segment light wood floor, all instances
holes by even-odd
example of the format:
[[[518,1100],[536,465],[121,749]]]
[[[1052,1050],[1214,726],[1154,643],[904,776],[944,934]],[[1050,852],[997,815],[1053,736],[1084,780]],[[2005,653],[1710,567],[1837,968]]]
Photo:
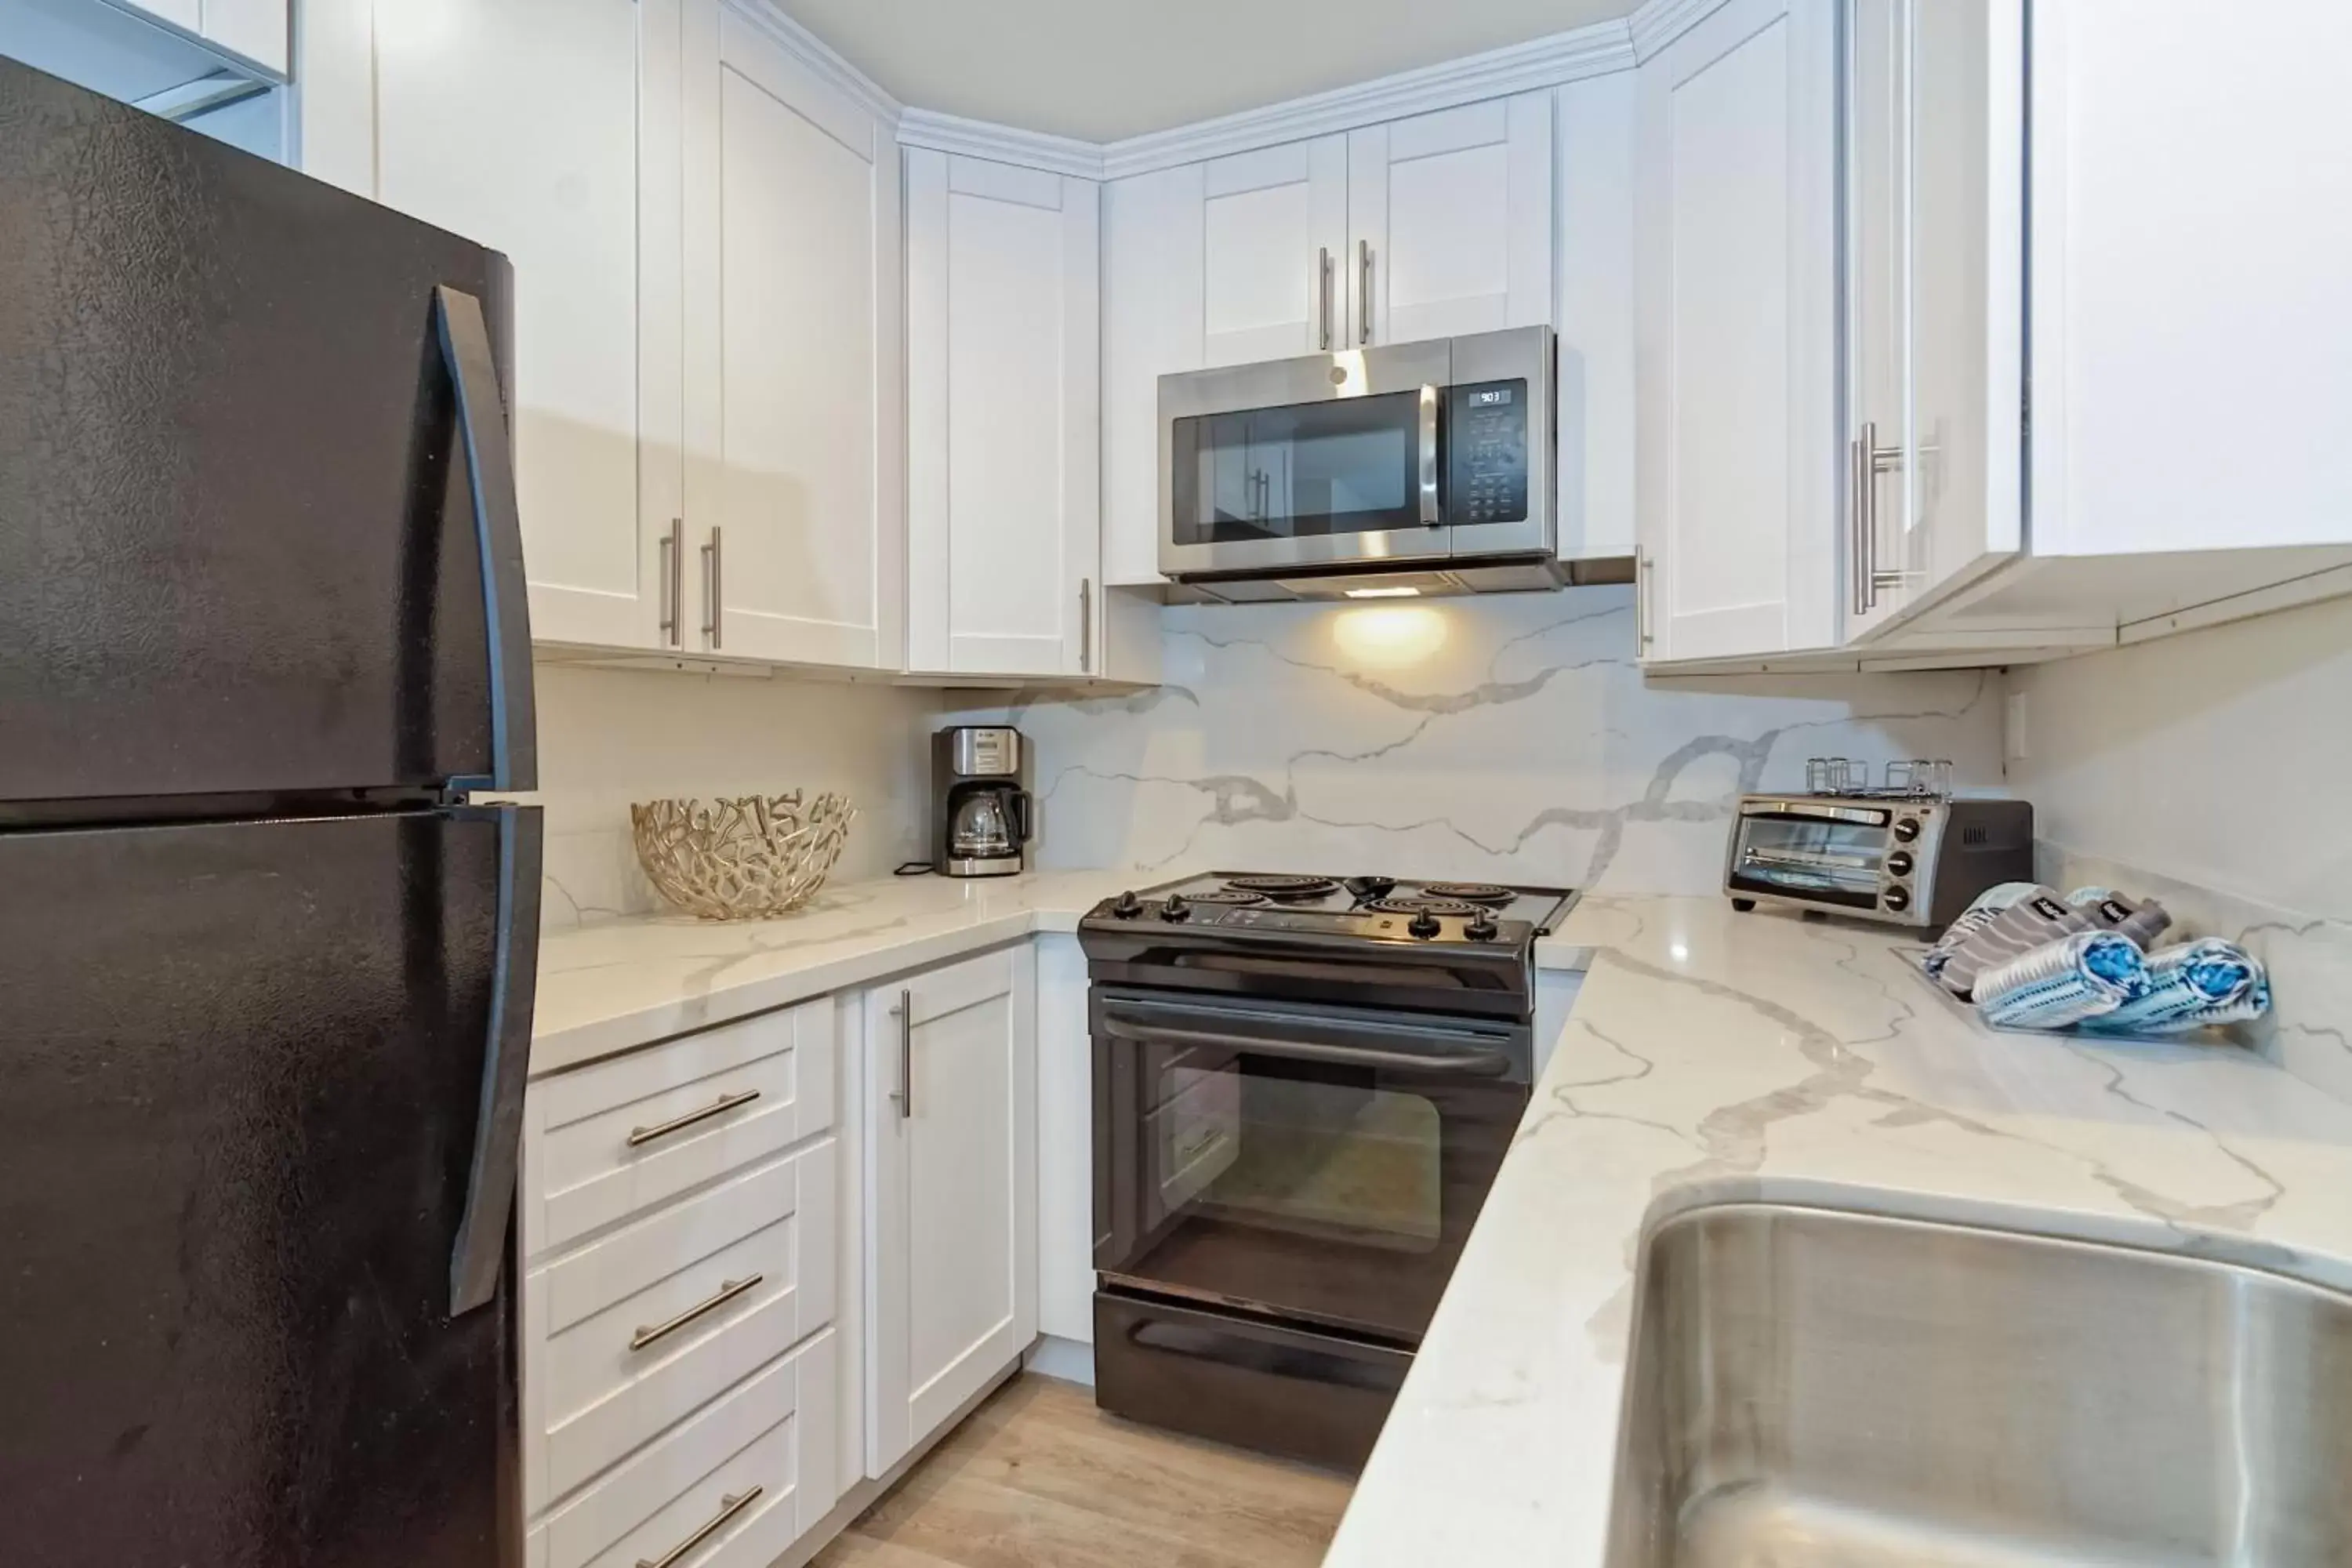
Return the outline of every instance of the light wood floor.
[[[1313,1568],[1321,1559],[1352,1488],[1343,1477],[1133,1425],[1098,1413],[1087,1388],[1034,1375],[1018,1377],[982,1407],[816,1559],[810,1568]]]

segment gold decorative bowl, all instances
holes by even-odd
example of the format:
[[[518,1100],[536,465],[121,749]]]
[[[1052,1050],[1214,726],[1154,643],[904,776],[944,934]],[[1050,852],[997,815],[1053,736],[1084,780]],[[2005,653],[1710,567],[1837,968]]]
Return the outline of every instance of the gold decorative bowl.
[[[826,792],[804,805],[802,791],[784,795],[713,800],[665,799],[631,805],[633,836],[639,861],[654,888],[667,903],[684,912],[712,921],[762,919],[800,910],[817,895],[842,851],[856,811],[843,794]]]

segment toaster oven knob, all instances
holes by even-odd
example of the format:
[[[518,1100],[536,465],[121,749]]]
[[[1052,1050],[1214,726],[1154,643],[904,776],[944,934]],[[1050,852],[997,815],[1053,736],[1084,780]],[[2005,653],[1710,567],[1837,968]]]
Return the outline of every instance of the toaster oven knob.
[[[1424,911],[1414,916],[1408,924],[1407,931],[1414,937],[1426,940],[1439,936],[1443,929],[1442,923],[1436,916]]]
[[[1160,911],[1160,919],[1166,921],[1181,921],[1190,917],[1191,906],[1181,896],[1171,894],[1166,900]]]
[[[1110,913],[1116,918],[1123,920],[1136,919],[1142,910],[1141,902],[1135,891],[1128,890],[1120,893],[1111,906]]]
[[[1899,912],[1906,909],[1910,901],[1910,896],[1906,890],[1899,887],[1894,887],[1885,889],[1880,900],[1885,909]]]
[[[1916,817],[1905,816],[1897,819],[1894,824],[1892,829],[1893,836],[1901,842],[1907,843],[1916,840],[1921,831],[1920,822]]]
[[[1885,864],[1887,872],[1895,878],[1907,877],[1914,869],[1915,862],[1913,857],[1906,851],[1895,850],[1887,857]]]

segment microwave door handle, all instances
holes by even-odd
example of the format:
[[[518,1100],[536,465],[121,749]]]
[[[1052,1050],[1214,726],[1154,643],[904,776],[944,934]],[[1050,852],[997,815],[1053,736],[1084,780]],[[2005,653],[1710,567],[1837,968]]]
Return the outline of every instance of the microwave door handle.
[[[1138,1043],[1244,1051],[1266,1057],[1426,1075],[1492,1077],[1508,1073],[1512,1064],[1508,1054],[1490,1047],[1444,1056],[1429,1056],[1353,1046],[1306,1041],[1284,1041],[1255,1036],[1138,1026],[1113,1016],[1106,1016],[1099,1027],[1106,1037]]]
[[[1420,520],[1424,526],[1436,527],[1443,523],[1439,489],[1439,398],[1437,386],[1425,384],[1420,388],[1418,418]]]

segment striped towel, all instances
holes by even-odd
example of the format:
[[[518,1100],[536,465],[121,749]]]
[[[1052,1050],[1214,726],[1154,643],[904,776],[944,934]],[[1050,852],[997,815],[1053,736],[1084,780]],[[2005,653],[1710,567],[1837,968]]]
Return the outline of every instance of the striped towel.
[[[2133,940],[2145,952],[2152,950],[2157,938],[2172,924],[2169,914],[2157,900],[2136,900],[2109,889],[2088,887],[2071,891],[2064,901],[2090,915],[2099,928],[2112,930]]]
[[[2210,938],[2174,945],[2148,955],[2144,977],[2120,1006],[2085,1022],[2084,1027],[2102,1031],[2159,1034],[2182,1032],[2208,1025],[2243,1021],[2261,1016],[2269,1007],[2269,986],[2263,964],[2234,943]]]
[[[1986,994],[1979,989],[1986,975],[2067,935],[2096,930],[2098,922],[2088,913],[2067,904],[2047,888],[2035,887],[1965,938],[1936,977],[1948,991],[1965,999],[1982,1001]]]
[[[2145,983],[2146,964],[2138,947],[2127,938],[2105,931],[2079,931],[2006,962],[1977,977],[1974,990],[1979,1013],[1989,1024],[2011,1028],[2058,1029],[2115,1011]]]
[[[2013,904],[2028,895],[2052,891],[2033,882],[2011,882],[1995,885],[1978,895],[1936,942],[1920,963],[1930,976],[1940,977],[1948,964],[1967,941]]]

